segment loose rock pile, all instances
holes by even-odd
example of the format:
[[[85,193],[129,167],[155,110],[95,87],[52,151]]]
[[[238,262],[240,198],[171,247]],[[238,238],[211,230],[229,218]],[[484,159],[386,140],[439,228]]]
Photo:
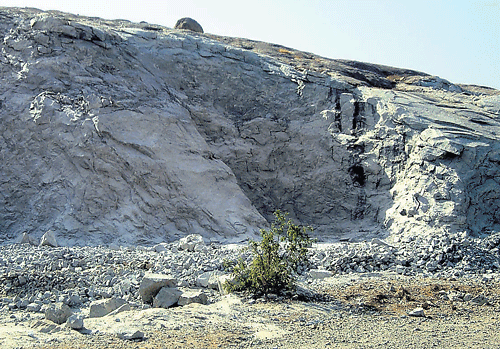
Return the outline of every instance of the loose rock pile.
[[[149,247],[54,247],[47,245],[34,246],[28,243],[0,246],[0,284],[2,294],[6,295],[0,302],[4,310],[23,310],[35,313],[44,313],[46,319],[78,330],[83,328],[84,317],[79,309],[88,309],[88,317],[99,317],[133,309],[180,306],[195,302],[205,304],[215,301],[221,294],[221,284],[228,275],[223,266],[225,262],[235,262],[240,256],[249,261],[250,255],[238,246],[214,244],[207,245],[199,235],[191,235],[172,243],[164,243]],[[379,239],[361,243],[343,243],[319,245],[310,250],[311,269],[302,268],[302,280],[319,279],[339,274],[372,272],[387,270],[406,275],[431,274],[436,276],[459,277],[468,274],[487,274],[500,269],[499,258],[500,233],[483,239],[470,237],[463,234],[444,234],[440,236],[409,238],[395,241],[391,244]],[[22,241],[33,241],[23,236]],[[57,246],[54,235],[52,245]]]
[[[371,272],[388,270],[407,275],[424,274],[432,273],[437,276],[454,277],[459,277],[466,274],[487,273],[500,269],[499,256],[500,234],[495,234],[483,239],[470,237],[464,233],[409,237],[395,240],[393,244],[389,244],[382,240],[374,239],[370,242],[365,242],[352,244],[348,243],[338,244],[317,252],[311,256],[316,266],[337,273],[344,274],[354,272]]]

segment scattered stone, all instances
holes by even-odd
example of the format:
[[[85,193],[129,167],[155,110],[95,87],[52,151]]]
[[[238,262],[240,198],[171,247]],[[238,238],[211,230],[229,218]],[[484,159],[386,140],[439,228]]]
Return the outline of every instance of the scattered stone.
[[[416,308],[412,310],[408,313],[409,316],[416,317],[425,317],[424,310],[423,308]]]
[[[57,302],[59,303],[51,304],[45,311],[45,319],[49,320],[57,324],[62,324],[66,322],[68,318],[72,314],[71,310],[68,305],[65,304],[61,302]]]
[[[178,283],[177,279],[176,279],[170,275],[158,274],[150,273],[146,273],[141,282],[139,289],[139,293],[144,303],[151,303],[155,297],[162,287],[175,287]]]
[[[28,311],[35,312],[39,312],[41,308],[41,305],[37,303],[31,303],[29,304],[28,304],[26,308]]]
[[[139,330],[129,329],[124,329],[116,333],[118,338],[119,338],[123,340],[141,340],[145,337],[143,332]]]
[[[191,234],[179,240],[179,248],[183,250],[190,251],[194,251],[197,245],[204,245],[204,241],[202,236],[198,234]]]

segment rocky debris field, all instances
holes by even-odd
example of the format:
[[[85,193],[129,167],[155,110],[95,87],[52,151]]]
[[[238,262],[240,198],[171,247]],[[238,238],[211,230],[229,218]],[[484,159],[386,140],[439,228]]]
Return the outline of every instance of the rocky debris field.
[[[459,234],[409,241],[398,241],[391,245],[381,240],[357,243],[315,244],[309,251],[311,266],[302,270],[296,295],[289,300],[274,294],[259,299],[248,295],[226,295],[219,285],[229,276],[222,265],[249,256],[242,245],[225,245],[205,242],[200,235],[191,235],[172,243],[164,243],[149,247],[56,247],[49,245],[36,246],[29,243],[0,246],[0,344],[4,347],[130,347],[131,343],[141,343],[137,347],[157,347],[162,342],[167,347],[280,347],[298,348],[305,342],[311,347],[357,347],[369,343],[386,347],[421,347],[428,336],[439,346],[462,347],[461,342],[447,342],[459,331],[466,346],[475,347],[466,340],[482,337],[478,343],[493,340],[489,328],[499,329],[497,324],[500,296],[498,273],[498,240],[493,235],[483,240]],[[393,331],[382,338],[377,326]]]

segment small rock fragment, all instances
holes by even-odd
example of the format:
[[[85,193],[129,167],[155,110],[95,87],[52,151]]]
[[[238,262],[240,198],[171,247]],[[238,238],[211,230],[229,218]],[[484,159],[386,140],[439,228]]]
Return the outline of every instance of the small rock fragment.
[[[123,340],[141,340],[144,338],[144,334],[142,331],[131,329],[125,329],[116,333],[118,337],[119,338]]]
[[[487,304],[489,304],[489,302],[488,298],[483,295],[478,295],[470,300],[470,302],[476,305],[481,306]]]
[[[423,317],[425,316],[423,308],[416,308],[414,309],[408,313],[409,316],[418,317]]]

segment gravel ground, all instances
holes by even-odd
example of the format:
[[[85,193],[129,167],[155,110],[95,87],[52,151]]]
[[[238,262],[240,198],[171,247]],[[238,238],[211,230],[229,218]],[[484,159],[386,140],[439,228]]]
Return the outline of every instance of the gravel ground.
[[[321,295],[322,301],[318,301],[251,299],[230,295],[211,305],[195,305],[166,309],[137,310],[95,320],[87,324],[88,329],[98,327],[102,330],[84,334],[66,329],[53,331],[42,338],[40,330],[50,325],[46,320],[25,321],[26,332],[33,331],[34,335],[24,335],[28,340],[11,341],[12,347],[73,348],[321,348],[500,348],[500,289],[497,274],[456,279],[425,278],[404,276],[393,273],[373,273],[336,276],[319,280],[306,280],[300,285]],[[145,335],[142,341],[130,341],[119,339],[110,329],[114,324],[140,329]],[[424,317],[408,316],[409,312],[420,307],[424,308]]]

